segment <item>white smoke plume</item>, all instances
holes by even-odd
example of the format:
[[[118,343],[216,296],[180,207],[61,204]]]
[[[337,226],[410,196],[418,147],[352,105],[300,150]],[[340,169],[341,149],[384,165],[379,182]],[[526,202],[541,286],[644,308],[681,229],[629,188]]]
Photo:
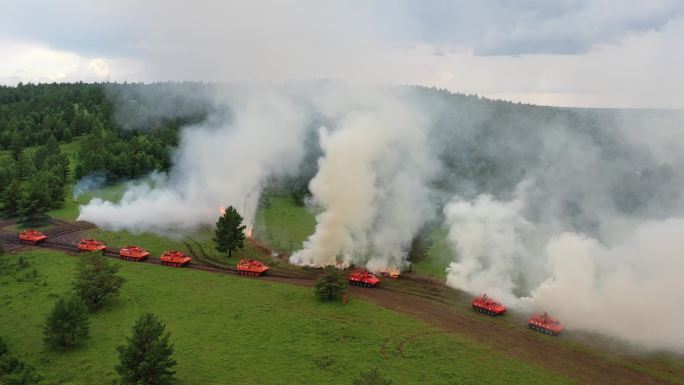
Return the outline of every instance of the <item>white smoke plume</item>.
[[[681,191],[672,191],[673,186],[681,186],[681,174],[669,170],[682,168],[681,156],[672,149],[682,143],[677,123],[654,124],[654,138],[647,140],[621,118],[619,129],[612,133],[610,127],[592,139],[571,128],[549,128],[538,151],[530,147],[529,151],[541,159],[538,165],[527,165],[525,178],[511,194],[483,194],[468,198],[457,195],[443,208],[449,241],[457,256],[447,269],[447,284],[474,294],[488,292],[513,308],[548,311],[565,323],[568,330],[583,330],[596,332],[634,343],[641,347],[684,352],[684,258],[680,255],[684,242],[684,216]],[[620,146],[608,146],[596,140],[615,135]]]
[[[76,182],[73,188],[73,199],[76,199],[80,196],[84,194],[100,188],[104,186],[107,180],[106,174],[103,172],[95,172],[85,176]]]
[[[231,204],[242,214],[248,226],[252,226],[261,191],[267,178],[274,175],[284,175],[296,172],[303,155],[303,136],[306,126],[301,106],[296,105],[294,96],[281,89],[252,85],[231,89],[216,96],[216,103],[223,109],[230,106],[230,114],[218,114],[209,118],[207,122],[184,128],[178,150],[174,157],[173,167],[169,175],[161,174],[154,176],[154,186],[144,183],[129,189],[118,204],[95,199],[85,206],[81,206],[79,219],[92,222],[103,228],[115,230],[125,229],[135,232],[147,231],[163,234],[180,233],[190,231],[202,225],[213,225],[220,214],[220,208]]]
[[[565,321],[570,328],[588,330],[625,338],[651,348],[662,347],[684,353],[684,289],[682,281],[684,274],[684,258],[680,257],[684,241],[681,235],[684,230],[684,218],[674,218],[666,220],[641,223],[619,243],[607,246],[592,238],[573,233],[563,233],[551,239],[546,248],[546,256],[551,272],[550,277],[530,294],[535,304],[552,312]]]
[[[571,329],[591,330],[647,346],[682,351],[684,300],[684,268],[677,254],[684,220],[684,136],[680,134],[682,115],[669,112],[630,112],[547,109],[494,102],[428,89],[346,86],[330,81],[282,86],[243,84],[217,88],[209,120],[184,128],[171,171],[130,187],[119,203],[94,200],[81,208],[80,218],[107,228],[175,234],[214,224],[222,206],[235,205],[251,227],[262,189],[276,177],[305,175],[317,213],[315,231],[291,257],[293,263],[314,266],[364,266],[374,271],[403,268],[412,239],[442,208],[449,241],[457,255],[448,269],[447,284],[474,293],[488,292],[513,307],[551,311]],[[320,151],[317,167],[307,162]]]
[[[320,129],[320,143],[323,153],[319,161],[319,169],[309,186],[315,203],[324,209],[316,218],[317,225],[314,233],[304,242],[303,249],[293,254],[290,259],[292,263],[314,266],[335,265],[339,266],[366,265],[370,270],[399,269],[404,265],[408,246],[420,227],[430,218],[429,181],[438,168],[436,161],[430,157],[426,135],[426,121],[409,103],[398,95],[377,89],[364,90],[362,99],[357,96],[351,106],[346,102],[341,104],[343,111],[334,111],[341,107],[336,94],[335,102],[323,101],[324,111],[333,108],[332,115],[343,114],[333,127]]]
[[[318,137],[323,155],[318,164],[318,170],[310,185],[313,203],[323,210],[317,217],[316,231],[292,257],[291,262],[313,266],[363,264],[374,271],[402,268],[413,237],[435,211],[430,200],[430,180],[440,168],[428,148],[427,133],[428,121],[399,90],[377,87],[350,87],[334,81],[278,87],[249,84],[232,88],[217,97],[218,103],[225,103],[230,109],[229,120],[219,113],[205,123],[184,128],[170,175],[156,173],[146,182],[132,184],[117,204],[96,199],[81,208],[79,219],[90,221],[106,229],[153,232],[173,235],[186,233],[204,225],[214,225],[221,206],[234,205],[245,218],[247,226],[252,227],[261,191],[268,181],[279,176],[297,174],[304,158],[307,135],[316,134],[312,129],[319,123]]]
[[[488,194],[483,194],[471,202],[457,197],[444,208],[445,220],[449,226],[448,239],[457,246],[459,258],[458,262],[451,263],[447,269],[447,284],[473,293],[487,292],[501,300],[511,301],[516,285],[514,281],[519,264],[526,259],[527,248],[525,244],[525,235],[533,230],[532,225],[518,214],[524,203],[520,198],[507,202],[498,201]],[[496,286],[491,285],[496,281]]]

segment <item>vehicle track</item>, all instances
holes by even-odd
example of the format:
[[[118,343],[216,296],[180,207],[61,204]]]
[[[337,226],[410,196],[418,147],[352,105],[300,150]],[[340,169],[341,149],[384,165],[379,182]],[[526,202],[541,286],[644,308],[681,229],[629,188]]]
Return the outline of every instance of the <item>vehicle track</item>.
[[[405,358],[404,349],[407,343],[410,343],[424,336],[428,335],[444,333],[443,331],[428,331],[420,333],[411,335],[406,338],[402,340],[396,348],[396,351],[400,354],[402,358]]]
[[[487,321],[467,312],[459,311],[445,297],[444,286],[429,280],[407,280],[409,286],[405,287],[380,286],[372,289],[350,286],[348,291],[353,295],[384,307],[418,318],[442,330],[466,335],[507,355],[524,359],[548,370],[561,374],[585,384],[669,384],[669,383],[611,361],[598,355],[572,349],[547,339],[552,337],[536,335],[525,327],[513,329],[506,325]],[[86,222],[53,230],[50,234],[52,238],[34,246],[20,243],[16,234],[0,232],[0,238],[5,244],[5,250],[14,252],[34,247],[64,251],[72,255],[78,254],[75,244],[61,239],[66,235],[93,228],[95,226]],[[304,286],[313,286],[319,273],[304,272],[300,274],[279,272],[271,269],[268,273],[259,277],[264,280],[282,282]],[[184,268],[222,274],[239,274],[235,268],[197,263],[190,263]],[[403,357],[404,343],[413,341],[425,333],[419,333],[415,337],[401,342],[397,349],[398,353]],[[108,249],[103,254],[109,257],[119,258],[119,249]],[[157,258],[148,258],[139,263],[162,265]],[[382,346],[380,354],[387,359],[386,347]],[[442,291],[431,291],[429,287],[438,285]]]
[[[20,242],[15,235],[11,234],[0,233],[0,237],[6,245],[6,251],[13,251],[32,247],[45,248],[62,251],[75,255],[80,253],[75,244],[52,240],[47,240],[35,245],[27,245]],[[234,274],[238,275],[239,271],[235,268],[191,262],[183,267],[189,269],[206,271],[210,272],[228,274]],[[267,275],[271,277],[282,278],[302,279],[308,277],[303,275],[290,274],[279,272],[271,272],[270,269]],[[103,255],[113,258],[120,259],[119,249],[113,248],[109,248],[103,251]],[[161,265],[161,261],[156,258],[147,258],[139,262],[151,264]],[[77,230],[66,232],[61,232],[62,235],[78,231],[89,227],[81,227]]]
[[[66,223],[59,221],[56,227],[51,230],[46,232],[46,235],[50,238],[54,239],[63,237],[66,235],[91,229],[96,228],[94,224],[87,222],[77,222],[73,224]]]
[[[411,316],[424,321],[443,330],[468,335],[477,341],[509,356],[517,357],[554,372],[565,375],[584,384],[669,384],[670,382],[661,380],[611,361],[600,355],[572,349],[552,340],[557,337],[538,335],[522,325],[514,329],[493,321],[488,317],[482,319],[475,313],[457,311],[451,306],[421,297],[406,295],[403,291],[384,288],[370,290],[352,287],[351,292],[356,296],[376,304]]]
[[[416,331],[421,330],[422,332],[418,334],[426,333],[427,327],[422,327],[424,328],[413,329],[401,332],[390,336],[386,338],[380,348],[379,355],[385,359],[389,359],[388,351],[391,347],[392,343],[398,340],[400,341],[398,345],[393,349],[403,357],[403,350],[400,351],[399,346],[403,347],[404,342],[405,342],[413,336],[415,335]],[[433,334],[435,331],[432,331]]]

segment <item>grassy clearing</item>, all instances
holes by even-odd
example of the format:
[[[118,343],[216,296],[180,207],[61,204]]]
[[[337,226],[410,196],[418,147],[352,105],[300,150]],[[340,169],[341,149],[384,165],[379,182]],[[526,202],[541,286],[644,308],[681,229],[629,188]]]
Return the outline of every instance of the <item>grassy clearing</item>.
[[[315,217],[307,208],[296,205],[289,195],[267,195],[265,207],[260,208],[256,215],[255,235],[261,243],[273,250],[289,253],[299,249],[306,238],[315,231]],[[97,230],[90,233],[92,237],[100,239],[117,248],[129,243],[140,244],[155,253],[160,253],[168,249],[175,249],[190,253],[202,258],[204,254],[218,256],[211,239],[213,232],[207,228],[190,235],[176,240],[149,234],[131,234],[125,231],[112,232]],[[446,277],[445,269],[452,260],[453,254],[446,241],[447,231],[437,227],[430,235],[431,246],[425,259],[413,264],[412,270],[416,273],[442,279]],[[87,204],[93,197],[116,202],[120,200],[127,187],[127,183],[119,183],[81,195],[74,200],[70,189],[67,194],[67,200],[63,208],[49,213],[53,217],[64,220],[75,220],[78,215],[78,205]],[[245,250],[239,253],[237,257],[264,258],[258,250],[248,245]],[[214,259],[221,263],[222,257]]]
[[[314,232],[316,223],[314,215],[306,207],[297,206],[289,195],[269,195],[266,206],[257,213],[256,226],[256,235],[260,241],[272,249],[290,253],[299,249],[306,238]],[[447,230],[437,227],[430,234],[430,246],[424,259],[413,264],[412,271],[415,273],[440,279],[446,279],[446,267],[453,259],[453,253],[447,242]]]
[[[44,352],[41,341],[41,328],[45,316],[58,296],[68,291],[77,259],[57,252],[33,251],[22,254],[30,266],[23,269],[16,268],[17,255],[2,257],[0,322],[13,350],[36,367],[53,384],[107,384],[115,382],[116,346],[123,342],[136,318],[141,312],[152,311],[165,321],[176,349],[177,373],[180,384],[349,384],[359,371],[377,366],[397,384],[472,384],[477,383],[564,384],[572,382],[520,361],[503,356],[457,335],[440,333],[427,325],[404,316],[354,299],[347,305],[317,303],[310,289],[241,277],[225,276],[159,266],[112,261],[121,266],[121,273],[127,280],[120,296],[91,318],[91,337],[83,347],[66,353]]]
[[[94,198],[98,198],[115,202],[119,201],[128,187],[126,183],[119,183],[105,187],[101,189],[82,194],[76,199],[73,198],[73,186],[67,186],[66,197],[63,208],[49,211],[48,213],[51,217],[68,221],[74,221],[78,217],[79,211],[79,205],[84,205]]]
[[[412,265],[412,271],[416,273],[441,279],[446,279],[446,268],[453,259],[453,253],[447,242],[447,230],[442,228],[435,228],[429,235],[431,247],[428,249],[426,257],[420,261]]]
[[[72,171],[75,166],[75,162],[78,151],[80,147],[80,143],[83,137],[73,138],[72,142],[67,143],[63,143],[59,145],[61,151],[70,159]],[[24,150],[25,154],[31,157],[40,146],[32,146],[30,147],[25,147]],[[10,159],[11,154],[11,150],[0,150],[0,160]]]
[[[213,229],[204,228],[192,234],[176,239],[169,238],[149,233],[133,234],[126,231],[107,231],[98,229],[87,232],[87,236],[102,241],[110,247],[119,248],[129,244],[141,246],[151,252],[152,258],[156,258],[167,250],[178,250],[192,256],[196,262],[225,267],[233,267],[242,258],[250,258],[265,261],[271,268],[276,268],[280,271],[298,271],[302,269],[264,252],[247,239],[244,249],[234,252],[231,258],[215,250],[215,244],[212,239],[213,235]]]
[[[154,258],[167,250],[178,250],[193,256],[198,261],[210,262],[217,265],[230,266],[234,265],[239,258],[252,258],[266,260],[273,266],[274,259],[269,255],[264,253],[249,242],[245,242],[245,249],[236,252],[229,258],[215,250],[215,244],[212,239],[214,230],[204,228],[192,234],[175,239],[148,233],[135,234],[125,231],[108,231],[97,229],[89,231],[86,236],[102,241],[110,247],[119,248],[131,244],[141,246],[151,252]]]
[[[78,137],[71,141],[72,142],[60,144],[60,148],[61,152],[65,154],[71,160],[72,171],[75,166],[76,160],[77,155],[80,148],[83,137]]]
[[[289,195],[272,195],[267,197],[267,205],[257,213],[256,228],[256,235],[264,244],[273,249],[286,252],[292,252],[301,248],[303,241],[314,232],[316,223],[314,215],[304,207],[297,206]],[[440,228],[435,228],[430,235],[430,247],[425,258],[412,266],[412,272],[441,279],[446,277],[446,268],[453,259],[453,253],[447,243],[447,230]]]
[[[142,246],[149,250],[154,256],[160,255],[163,251],[171,249],[178,250],[192,255],[200,261],[207,261],[218,265],[231,266],[240,258],[254,258],[268,261],[271,266],[283,264],[281,260],[273,258],[256,247],[250,242],[246,242],[244,249],[235,253],[230,259],[214,250],[213,229],[203,228],[191,234],[173,238],[147,233],[134,234],[127,231],[107,231],[98,229],[87,232],[87,236],[100,240],[112,247],[119,248],[128,244],[134,244]],[[274,244],[283,245],[299,245],[308,235],[307,218],[312,232],[314,220],[307,210],[294,204],[288,196],[275,196],[269,198],[270,204],[258,212],[257,226],[265,230],[259,233],[260,242],[270,246]],[[67,192],[67,198],[63,208],[48,212],[54,218],[69,221],[77,220],[80,205],[87,204],[91,199],[96,198],[114,202],[118,202],[128,187],[128,183],[119,183],[83,194],[76,199],[72,198],[71,185]],[[282,251],[289,251],[297,247],[276,248]],[[292,241],[293,237],[299,241]],[[301,225],[302,220],[305,224]]]
[[[301,248],[303,242],[309,235],[313,234],[316,224],[314,215],[305,208],[297,205],[295,203],[289,195],[271,195],[266,197],[267,201],[266,206],[258,211],[256,221],[256,236],[270,248],[286,252],[291,252]]]

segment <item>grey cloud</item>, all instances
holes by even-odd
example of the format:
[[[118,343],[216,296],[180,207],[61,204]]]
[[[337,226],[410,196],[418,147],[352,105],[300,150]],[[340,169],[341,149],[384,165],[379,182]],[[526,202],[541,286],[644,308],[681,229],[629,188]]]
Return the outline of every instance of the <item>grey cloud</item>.
[[[222,46],[236,54],[231,60],[240,60],[239,56],[262,50],[276,55],[279,44],[296,54],[303,50],[315,52],[364,45],[364,40],[381,40],[385,45],[418,43],[467,46],[479,55],[578,54],[586,52],[597,44],[616,44],[630,34],[659,29],[684,13],[684,3],[673,0],[656,0],[637,2],[610,0],[599,1],[569,0],[552,2],[533,0],[515,1],[487,0],[475,2],[463,0],[449,1],[406,1],[389,5],[381,1],[359,2],[271,1],[258,3],[243,1],[186,3],[177,1],[121,2],[87,2],[74,0],[65,2],[44,1],[27,3],[15,1],[4,7],[0,22],[0,32],[2,36],[42,41],[58,48],[96,55],[104,54],[135,57],[158,56],[165,52],[177,55],[191,47],[204,58],[222,61],[225,56],[215,51]]]
[[[478,2],[446,0],[426,3],[405,2],[404,19],[413,19],[412,23],[418,37],[434,43],[449,45],[457,44],[469,47],[478,55],[574,54],[586,53],[597,44],[617,44],[630,34],[660,29],[684,13],[684,3],[672,0],[633,2],[614,0],[596,1],[572,0],[551,2],[534,0],[515,1],[487,0]]]
[[[563,2],[564,6],[548,7],[538,7],[538,2],[533,1],[517,10],[503,24],[490,26],[485,32],[484,37],[474,45],[476,54],[483,55],[563,54],[579,54],[586,53],[598,44],[618,44],[629,35],[663,28],[670,21],[684,12],[684,4],[671,1],[655,1],[632,4],[622,1],[611,1],[589,2],[585,1]]]

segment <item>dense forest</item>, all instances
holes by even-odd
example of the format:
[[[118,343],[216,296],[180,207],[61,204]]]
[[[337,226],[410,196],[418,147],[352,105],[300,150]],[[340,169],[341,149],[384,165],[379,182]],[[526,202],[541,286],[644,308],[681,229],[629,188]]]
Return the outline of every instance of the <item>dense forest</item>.
[[[230,106],[219,111],[210,98],[220,86],[229,91],[232,85],[194,82],[148,84],[126,83],[19,84],[15,87],[0,86],[0,215],[18,219],[27,226],[47,222],[46,211],[61,207],[75,180],[94,173],[104,175],[109,182],[142,176],[154,170],[165,171],[171,167],[173,149],[178,144],[180,127],[218,117],[230,119]],[[395,91],[402,92],[432,119],[429,134],[431,145],[443,166],[441,173],[433,181],[435,189],[467,196],[485,192],[495,194],[511,192],[525,175],[545,162],[562,162],[543,151],[549,143],[566,148],[600,149],[602,169],[594,172],[616,174],[615,201],[621,211],[638,210],[646,196],[658,195],[661,202],[669,203],[676,192],[656,190],[677,171],[648,159],[642,159],[638,174],[632,166],[619,166],[619,159],[640,158],[633,144],[625,143],[618,127],[632,125],[639,127],[662,120],[674,112],[655,111],[651,112],[544,107],[493,100],[424,87],[397,87]],[[285,182],[285,188],[301,205],[308,194],[307,184],[317,170],[317,160],[322,152],[312,128],[312,137],[307,139],[306,153],[298,174]],[[580,194],[568,194],[568,210],[576,212]],[[554,184],[553,176],[541,173],[538,182]],[[631,120],[649,118],[635,125]],[[312,124],[323,124],[315,119]],[[239,94],[240,88],[232,90]]]
[[[117,87],[138,87],[138,85],[88,84],[83,83],[67,84],[20,84],[15,87],[0,87],[0,151],[0,207],[2,216],[7,218],[18,217],[24,225],[38,225],[47,222],[46,211],[62,206],[67,192],[72,182],[93,172],[104,172],[109,180],[138,177],[154,170],[167,170],[170,166],[171,150],[177,143],[178,128],[183,125],[203,118],[201,112],[168,118],[164,116],[147,121],[145,127],[123,127],[116,118],[112,100],[118,97]],[[73,153],[65,153],[60,145],[72,144]]]

